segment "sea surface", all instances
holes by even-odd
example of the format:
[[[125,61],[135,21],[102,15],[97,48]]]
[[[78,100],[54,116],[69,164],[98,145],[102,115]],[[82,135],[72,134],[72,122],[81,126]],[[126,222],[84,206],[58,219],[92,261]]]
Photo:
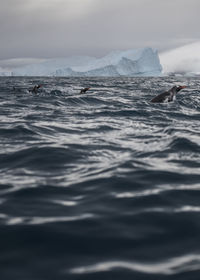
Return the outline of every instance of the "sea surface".
[[[28,78],[6,77],[0,79],[0,280],[142,280],[200,280],[200,78],[170,77],[148,78]],[[171,88],[174,84],[188,86],[178,94],[176,101],[164,104],[154,104],[149,101],[156,95]],[[27,90],[38,84],[43,84],[42,89],[36,95]],[[92,87],[88,93],[80,96],[79,92],[82,87]]]

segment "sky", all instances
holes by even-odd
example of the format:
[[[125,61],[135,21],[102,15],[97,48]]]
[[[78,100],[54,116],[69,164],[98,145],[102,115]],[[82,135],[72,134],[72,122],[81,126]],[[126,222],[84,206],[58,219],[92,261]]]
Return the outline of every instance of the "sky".
[[[120,50],[137,48],[142,47],[152,47],[157,49],[161,52],[191,43],[200,41],[200,34],[199,30],[200,22],[200,0],[0,0],[0,66],[21,64],[26,64],[32,61],[41,61],[42,59],[51,58],[63,57],[75,55],[86,55],[99,57],[104,55],[113,50]]]

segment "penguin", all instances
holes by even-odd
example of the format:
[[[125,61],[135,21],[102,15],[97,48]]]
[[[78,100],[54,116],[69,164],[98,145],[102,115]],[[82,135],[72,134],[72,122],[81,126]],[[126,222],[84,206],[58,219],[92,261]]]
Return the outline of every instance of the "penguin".
[[[80,94],[83,94],[87,92],[90,88],[83,88],[85,89],[81,89]]]
[[[181,90],[187,87],[185,86],[175,86],[173,87],[168,91],[162,93],[152,99],[151,102],[155,103],[159,103],[170,102],[174,100],[176,96],[177,93]]]
[[[29,89],[29,92],[35,93],[35,95],[42,86],[41,83],[40,85],[36,85],[31,89]]]

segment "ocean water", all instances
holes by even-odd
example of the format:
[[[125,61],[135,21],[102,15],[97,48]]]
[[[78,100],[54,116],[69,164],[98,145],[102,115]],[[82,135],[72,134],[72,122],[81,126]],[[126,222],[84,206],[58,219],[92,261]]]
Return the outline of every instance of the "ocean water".
[[[169,77],[151,78],[25,78],[0,78],[0,280],[41,280],[134,280],[195,280],[200,280],[200,78]],[[153,104],[149,102],[155,95],[171,88],[174,84],[188,85],[178,96],[175,102],[163,104]],[[33,94],[26,90],[37,84],[44,84],[39,94]],[[80,95],[79,90],[84,87],[92,87],[86,95]]]

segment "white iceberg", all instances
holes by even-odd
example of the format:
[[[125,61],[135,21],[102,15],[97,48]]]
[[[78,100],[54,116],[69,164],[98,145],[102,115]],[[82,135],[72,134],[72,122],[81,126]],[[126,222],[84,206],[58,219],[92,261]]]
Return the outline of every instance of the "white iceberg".
[[[67,67],[71,68],[75,66],[80,66],[84,65],[89,62],[87,61],[91,61],[95,60],[95,58],[86,56],[72,56],[74,57],[64,58],[54,59],[50,59],[40,63],[32,64],[22,67],[17,68],[12,71],[14,76],[53,76],[56,71],[60,69],[63,69]]]
[[[123,51],[115,51],[110,53],[104,57],[100,58],[91,57],[85,56],[77,56],[73,57],[47,60],[47,61],[40,63],[34,64],[19,68],[13,70],[13,75],[16,76],[73,76],[111,76],[156,76],[161,75],[162,69],[157,51],[151,48],[144,48],[140,49],[136,49]]]
[[[12,72],[8,70],[6,70],[0,67],[0,76],[11,76],[12,74]]]

